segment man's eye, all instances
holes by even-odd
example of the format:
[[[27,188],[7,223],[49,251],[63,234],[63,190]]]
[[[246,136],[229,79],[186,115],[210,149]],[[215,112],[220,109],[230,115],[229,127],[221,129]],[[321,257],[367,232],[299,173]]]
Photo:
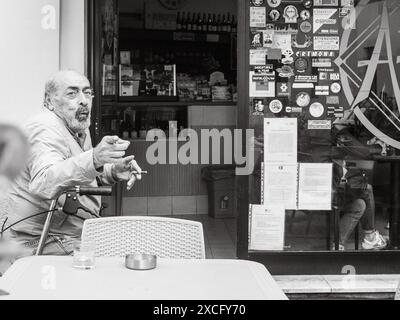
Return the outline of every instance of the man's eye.
[[[71,98],[76,97],[77,93],[78,92],[68,92],[67,95],[69,97],[73,97]]]

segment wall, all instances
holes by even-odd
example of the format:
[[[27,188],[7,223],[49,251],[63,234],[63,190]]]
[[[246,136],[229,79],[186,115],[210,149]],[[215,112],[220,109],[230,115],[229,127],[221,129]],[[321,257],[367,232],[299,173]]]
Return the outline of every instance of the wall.
[[[61,38],[60,44],[61,48],[60,53],[60,69],[73,69],[82,73],[86,74],[87,51],[86,38],[86,19],[85,0],[61,0],[61,30],[60,34]]]
[[[46,80],[59,66],[59,0],[15,0],[1,2],[0,19],[0,50],[1,54],[0,67],[2,74],[0,81],[1,100],[0,107],[0,122],[6,122],[21,125],[27,117],[36,113],[41,108],[43,99],[43,87]]]

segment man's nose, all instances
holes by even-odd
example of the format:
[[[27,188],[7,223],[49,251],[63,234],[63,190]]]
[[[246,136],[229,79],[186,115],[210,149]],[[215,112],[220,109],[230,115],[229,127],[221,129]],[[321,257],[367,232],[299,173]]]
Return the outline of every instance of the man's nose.
[[[81,106],[85,106],[85,107],[89,105],[89,99],[81,92],[79,96],[79,105]]]

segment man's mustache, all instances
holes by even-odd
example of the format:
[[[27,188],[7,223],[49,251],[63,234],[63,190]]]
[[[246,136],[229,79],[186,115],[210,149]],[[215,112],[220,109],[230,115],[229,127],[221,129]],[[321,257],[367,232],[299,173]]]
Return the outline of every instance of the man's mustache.
[[[76,112],[76,118],[80,117],[78,116],[80,115],[84,113],[85,113],[89,115],[90,115],[90,111],[89,107],[81,106]]]

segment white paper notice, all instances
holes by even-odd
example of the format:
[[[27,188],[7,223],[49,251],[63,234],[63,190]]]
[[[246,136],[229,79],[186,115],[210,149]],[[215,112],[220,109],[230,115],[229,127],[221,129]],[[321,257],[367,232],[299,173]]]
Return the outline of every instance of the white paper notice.
[[[326,210],[328,211],[332,209],[332,171],[333,169],[332,164],[306,163],[299,164],[299,179],[298,202],[298,210]]]
[[[273,206],[278,205],[283,207],[288,210],[293,210],[297,209],[298,168],[297,164],[288,165],[276,164],[266,164],[264,172],[264,204]]]
[[[284,247],[285,215],[285,211],[283,207],[275,206],[254,205],[250,205],[251,218],[250,227],[250,233],[249,250],[283,251]]]
[[[266,118],[264,121],[264,163],[266,164],[270,163],[293,164],[297,164],[297,138],[298,134],[297,123],[297,118]]]

